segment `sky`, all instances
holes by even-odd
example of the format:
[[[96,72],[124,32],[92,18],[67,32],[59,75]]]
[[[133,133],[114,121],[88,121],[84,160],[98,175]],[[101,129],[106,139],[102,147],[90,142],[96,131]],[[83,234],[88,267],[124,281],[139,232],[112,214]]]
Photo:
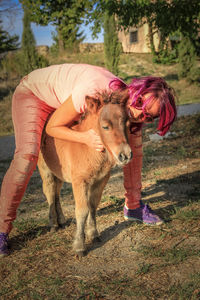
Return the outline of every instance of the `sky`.
[[[22,20],[23,16],[23,11],[21,7],[21,5],[18,0],[12,0],[17,4],[18,10],[18,11],[12,19],[10,20],[9,16],[7,17],[5,16],[1,19],[3,19],[3,29],[7,31],[12,35],[16,34],[21,38],[19,39],[21,42],[21,39],[23,28]],[[51,46],[53,42],[52,37],[52,32],[55,31],[54,26],[51,25],[47,26],[40,26],[33,23],[32,22],[31,26],[36,42],[37,46],[42,45],[44,45]],[[103,33],[101,32],[98,37],[97,39],[93,39],[92,36],[91,32],[89,28],[91,26],[81,26],[80,29],[86,37],[84,41],[82,42],[86,43],[90,43],[93,42],[97,43],[99,42],[103,42]]]

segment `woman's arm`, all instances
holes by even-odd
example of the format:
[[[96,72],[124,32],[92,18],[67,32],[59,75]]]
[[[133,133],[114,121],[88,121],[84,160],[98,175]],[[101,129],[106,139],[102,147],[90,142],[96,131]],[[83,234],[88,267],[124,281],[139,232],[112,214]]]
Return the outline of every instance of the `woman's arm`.
[[[46,129],[47,134],[53,137],[65,140],[70,140],[68,141],[83,143],[89,146],[94,148],[98,151],[103,151],[104,147],[99,136],[97,135],[95,131],[91,129],[91,130],[83,132],[79,132],[68,127],[81,115],[75,110],[75,108],[72,99],[71,95],[59,108],[55,110],[55,111],[50,118],[47,124]]]

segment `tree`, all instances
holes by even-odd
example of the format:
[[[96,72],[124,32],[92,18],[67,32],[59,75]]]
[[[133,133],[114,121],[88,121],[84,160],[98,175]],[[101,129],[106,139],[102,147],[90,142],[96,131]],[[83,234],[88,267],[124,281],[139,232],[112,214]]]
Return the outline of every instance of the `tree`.
[[[180,78],[185,78],[190,82],[200,81],[200,70],[196,64],[196,55],[195,48],[189,36],[183,36],[179,45],[179,49],[178,47],[179,53],[179,66],[178,73]]]
[[[143,25],[144,23],[148,23],[150,28],[149,35],[152,50],[156,55],[153,39],[154,34],[159,32],[160,38],[160,43],[158,51],[159,52],[166,48],[169,36],[174,34],[175,32],[179,32],[179,34],[188,35],[193,39],[197,51],[199,44],[197,39],[200,25],[199,19],[200,15],[200,4],[199,0],[137,0],[133,1],[129,0],[121,0],[117,1],[113,0],[105,1],[107,0],[100,0],[98,1],[93,1],[93,6],[89,13],[88,22],[94,21],[93,30],[94,34],[98,33],[102,24],[102,16],[106,10],[110,15],[114,14],[117,18],[118,28],[127,29],[132,26],[137,27]]]
[[[22,54],[21,58],[23,62],[23,73],[27,74],[28,73],[35,69],[39,68],[40,67],[44,67],[48,65],[48,61],[37,53],[35,39],[31,28],[30,15],[28,8],[24,7],[23,28],[22,41],[22,45],[21,50]]]
[[[90,1],[86,0],[26,0],[20,0],[20,2],[30,8],[32,13],[31,16],[31,20],[38,24],[45,26],[51,23],[56,27],[59,51],[62,52],[65,48],[66,43],[71,42],[71,34],[77,33],[77,26],[80,26],[83,22],[83,18],[87,9],[90,5]]]
[[[23,59],[24,69],[25,73],[29,73],[30,72],[38,67],[38,55],[36,49],[36,43],[31,27],[30,17],[29,12],[27,8],[24,8],[23,27],[22,40],[21,51],[22,49]]]
[[[115,19],[113,15],[111,17],[106,11],[104,19],[104,47],[105,63],[106,67],[112,72],[116,75],[118,74],[118,67],[121,51],[121,44],[119,43],[118,36],[116,29],[116,24]]]
[[[19,38],[17,35],[10,35],[9,32],[9,27],[11,27],[13,22],[12,22],[17,11],[18,11],[17,6],[14,0],[0,0],[0,53],[5,52],[12,50],[14,50],[18,48],[19,44],[18,42]],[[5,20],[7,24],[7,27],[5,27]],[[2,25],[4,19],[4,28]]]
[[[74,25],[74,28],[68,28],[67,26],[63,28],[62,33],[61,32],[62,36],[63,44],[61,50],[59,50],[59,43],[58,34],[52,33],[52,36],[54,43],[51,48],[52,52],[56,53],[56,55],[59,51],[61,54],[63,50],[75,52],[79,52],[79,44],[84,40],[85,36],[83,36],[83,31],[79,32],[79,25],[78,27],[75,23]]]
[[[3,30],[2,26],[0,26],[0,53],[1,53],[17,49],[19,45],[18,41],[19,39],[20,38],[16,35],[10,36],[10,35],[7,31]],[[0,21],[0,25],[2,22],[3,21]]]

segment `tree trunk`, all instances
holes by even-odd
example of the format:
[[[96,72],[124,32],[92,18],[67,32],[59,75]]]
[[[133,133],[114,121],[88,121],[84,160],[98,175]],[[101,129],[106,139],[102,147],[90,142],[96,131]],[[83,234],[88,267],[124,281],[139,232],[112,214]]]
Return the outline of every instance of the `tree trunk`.
[[[64,50],[64,42],[61,30],[58,28],[58,41],[59,55],[63,54]]]
[[[153,33],[152,26],[151,22],[148,21],[148,33],[150,45],[151,51],[153,55],[156,55],[156,53],[153,37]]]

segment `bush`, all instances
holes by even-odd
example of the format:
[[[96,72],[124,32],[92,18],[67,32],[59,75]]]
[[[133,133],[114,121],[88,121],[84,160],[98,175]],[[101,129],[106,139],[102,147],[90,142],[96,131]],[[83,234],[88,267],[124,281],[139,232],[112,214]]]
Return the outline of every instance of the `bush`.
[[[115,21],[114,16],[109,16],[108,13],[105,13],[104,20],[104,48],[105,64],[108,70],[110,71],[116,75],[118,75],[119,70],[118,68],[120,56],[122,49],[121,43],[119,42],[117,33],[116,29],[116,25]]]
[[[1,66],[1,72],[3,77],[6,78],[11,78],[15,77],[16,78],[20,78],[26,75],[27,73],[26,68],[24,68],[24,56],[22,51],[21,50],[17,50],[17,51],[10,52],[2,59],[0,64]],[[42,68],[48,66],[49,64],[48,60],[43,56],[42,55],[38,55],[37,68]]]
[[[178,72],[179,78],[185,78],[190,82],[195,82],[200,80],[200,71],[196,64],[197,59],[195,47],[193,44],[191,40],[188,36],[183,36],[178,48],[179,58],[179,67]]]
[[[167,49],[165,49],[156,54],[153,55],[153,59],[152,59],[154,63],[157,63],[169,65],[175,63],[179,62],[178,61],[178,59],[177,48],[175,48],[171,50]]]

